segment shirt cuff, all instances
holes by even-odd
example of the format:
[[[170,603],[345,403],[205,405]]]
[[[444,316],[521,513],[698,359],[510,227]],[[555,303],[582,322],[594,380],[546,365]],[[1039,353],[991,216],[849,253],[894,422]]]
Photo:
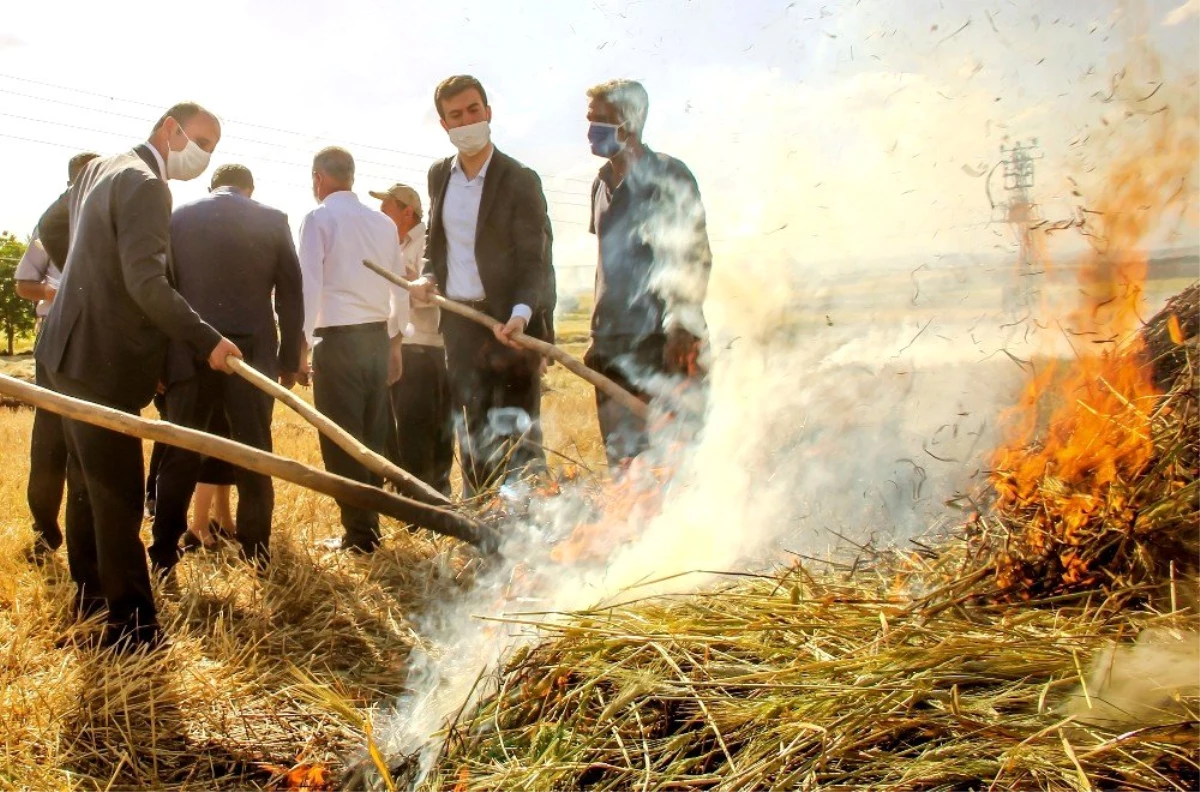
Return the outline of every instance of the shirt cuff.
[[[511,318],[515,318],[519,317],[525,320],[526,324],[528,324],[532,315],[532,309],[527,304],[518,304],[513,307]]]

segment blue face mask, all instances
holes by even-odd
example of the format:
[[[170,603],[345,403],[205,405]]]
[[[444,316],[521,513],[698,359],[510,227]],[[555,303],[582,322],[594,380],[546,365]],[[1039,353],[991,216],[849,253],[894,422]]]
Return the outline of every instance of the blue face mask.
[[[591,145],[591,150],[594,155],[609,158],[614,157],[624,149],[626,141],[617,139],[617,131],[621,125],[598,122],[592,122],[589,127],[588,138]]]

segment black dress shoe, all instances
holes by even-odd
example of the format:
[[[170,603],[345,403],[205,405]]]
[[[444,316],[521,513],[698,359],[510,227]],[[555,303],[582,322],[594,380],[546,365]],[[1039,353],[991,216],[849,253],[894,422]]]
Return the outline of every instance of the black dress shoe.
[[[331,537],[322,541],[321,544],[325,549],[332,551],[339,551],[362,556],[371,555],[378,545],[365,545],[352,542],[343,537]]]

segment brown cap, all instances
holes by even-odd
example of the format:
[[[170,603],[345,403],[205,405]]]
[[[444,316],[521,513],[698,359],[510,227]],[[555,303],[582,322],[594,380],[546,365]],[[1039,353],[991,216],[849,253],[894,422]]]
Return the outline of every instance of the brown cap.
[[[406,206],[412,207],[417,217],[421,218],[423,213],[419,194],[410,186],[400,183],[396,183],[383,192],[369,191],[369,195],[379,200],[392,199]]]

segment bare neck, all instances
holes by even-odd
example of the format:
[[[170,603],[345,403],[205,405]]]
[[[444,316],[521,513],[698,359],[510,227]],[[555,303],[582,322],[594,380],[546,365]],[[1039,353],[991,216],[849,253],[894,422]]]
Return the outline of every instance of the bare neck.
[[[618,184],[624,179],[635,163],[645,155],[645,151],[638,138],[629,138],[624,149],[611,159],[615,179]]]

